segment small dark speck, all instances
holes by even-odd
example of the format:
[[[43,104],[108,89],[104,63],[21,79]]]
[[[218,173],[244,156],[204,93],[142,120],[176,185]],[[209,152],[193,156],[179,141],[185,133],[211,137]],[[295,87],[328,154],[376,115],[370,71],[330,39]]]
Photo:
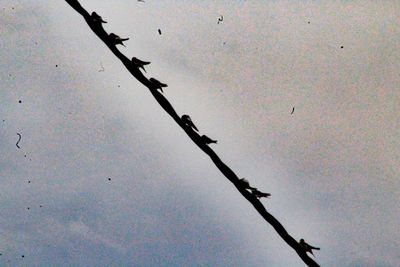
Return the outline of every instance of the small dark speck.
[[[343,46],[339,47],[342,49],[345,47]]]
[[[29,181],[28,179],[28,183],[31,183],[30,179]]]
[[[159,28],[158,31],[159,35],[161,35],[161,30]]]
[[[20,256],[23,258],[26,256],[22,255]]]
[[[108,181],[111,181],[111,178],[108,178]]]
[[[9,78],[10,77],[13,75],[9,74]]]
[[[120,85],[118,85],[118,88],[120,88]]]
[[[27,207],[27,210],[30,210],[30,207]]]
[[[14,7],[11,8],[14,10]]]
[[[20,100],[17,102],[22,103],[22,101]]]
[[[308,24],[310,24],[310,21],[308,21]]]
[[[24,157],[26,158],[27,156],[25,153]]]
[[[42,208],[42,205],[38,206],[41,208]]]
[[[55,67],[58,67],[58,65],[55,65]]]

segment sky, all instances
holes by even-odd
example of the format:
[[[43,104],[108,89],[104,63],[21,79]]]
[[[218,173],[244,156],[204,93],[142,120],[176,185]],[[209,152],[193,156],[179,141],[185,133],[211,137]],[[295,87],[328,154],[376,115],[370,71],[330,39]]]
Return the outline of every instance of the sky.
[[[202,133],[219,141],[211,147],[239,177],[245,177],[262,191],[272,193],[271,199],[261,201],[295,239],[301,238],[322,249],[314,253],[317,262],[323,266],[397,266],[400,261],[400,204],[400,155],[400,72],[400,1],[171,1],[81,0],[81,4],[90,12],[94,10],[106,20],[105,30],[131,39],[119,50],[127,56],[151,61],[146,74],[168,84],[165,95],[179,114],[189,114]],[[136,81],[100,40],[91,31],[81,16],[63,1],[29,0],[0,0],[0,266],[305,266],[297,254],[286,244],[162,109],[143,85]],[[225,19],[217,25],[220,14]],[[17,148],[18,132],[22,137]]]

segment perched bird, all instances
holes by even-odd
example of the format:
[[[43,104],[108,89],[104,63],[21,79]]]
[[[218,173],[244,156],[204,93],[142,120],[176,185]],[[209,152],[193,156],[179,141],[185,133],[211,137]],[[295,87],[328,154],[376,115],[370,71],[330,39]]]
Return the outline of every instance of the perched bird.
[[[91,17],[93,22],[108,23],[102,19],[102,17],[95,12],[92,12]]]
[[[182,116],[181,119],[185,125],[197,131],[198,131],[197,127],[195,126],[190,117],[190,116],[185,114],[185,115]]]
[[[149,81],[153,84],[156,89],[158,89],[162,92],[163,92],[162,87],[168,87],[168,85],[161,82],[154,78],[150,78]]]
[[[110,33],[109,36],[109,40],[114,44],[112,45],[117,45],[119,44],[124,46],[124,47],[126,46],[122,43],[125,41],[129,40],[129,38],[122,38],[117,35],[113,33]]]
[[[271,194],[270,193],[266,193],[262,192],[257,189],[253,189],[255,190],[251,190],[253,195],[257,198],[259,199],[263,197],[267,198],[271,196]]]
[[[206,144],[216,143],[215,144],[217,143],[217,140],[214,140],[205,135],[202,135],[201,138],[201,140]]]
[[[219,19],[218,17],[218,21],[217,24],[218,24],[223,21],[223,17],[221,14]]]
[[[134,65],[138,68],[142,68],[145,73],[146,71],[144,67],[144,65],[147,65],[151,63],[152,62],[149,62],[143,61],[135,57],[133,57],[132,60],[131,60]]]
[[[243,178],[239,179],[239,180],[241,184],[245,189],[249,189],[253,191],[253,190],[257,190],[257,188],[253,187],[251,187],[248,180],[244,178]]]
[[[295,108],[293,107],[291,114],[291,116],[294,112]]]
[[[305,239],[300,239],[299,244],[303,249],[306,252],[310,252],[314,257],[313,251],[312,253],[313,248],[315,250],[320,250],[320,248],[314,247],[308,244],[303,240]]]

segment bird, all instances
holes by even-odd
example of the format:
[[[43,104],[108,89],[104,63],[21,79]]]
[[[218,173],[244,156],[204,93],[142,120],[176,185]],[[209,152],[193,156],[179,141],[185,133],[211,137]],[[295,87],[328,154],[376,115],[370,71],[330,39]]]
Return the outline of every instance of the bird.
[[[295,108],[293,107],[291,114],[291,116],[294,112]]]
[[[149,81],[153,84],[156,89],[158,89],[162,92],[163,92],[162,87],[168,87],[168,85],[161,82],[154,78],[150,78]]]
[[[315,250],[320,250],[320,248],[311,246],[312,245],[307,244],[304,240],[305,239],[300,239],[299,244],[305,252],[310,252],[314,257],[313,251],[312,253],[313,248]]]
[[[215,144],[217,143],[217,140],[214,140],[205,135],[202,135],[201,138],[201,140],[206,144],[216,143]]]
[[[159,35],[161,35],[161,30],[159,28],[158,31]]]
[[[142,68],[145,73],[147,71],[145,70],[144,65],[147,65],[151,63],[152,62],[143,61],[135,57],[133,57],[132,60],[131,60],[134,65],[138,68]]]
[[[122,43],[125,41],[129,40],[129,38],[122,38],[117,35],[113,33],[110,33],[109,35],[109,39],[112,43],[113,45],[117,45],[119,44],[125,46],[123,47],[127,47]]]
[[[253,187],[251,187],[248,180],[244,178],[240,178],[242,179],[239,179],[240,184],[246,189],[255,190],[257,190],[257,188]]]
[[[107,23],[107,21],[104,21],[101,16],[96,13],[97,12],[92,12],[91,17],[93,22]]]
[[[181,118],[181,119],[185,125],[197,131],[199,130],[197,128],[194,124],[191,119],[189,115],[184,114]]]
[[[271,194],[270,193],[266,193],[262,192],[257,189],[253,189],[255,190],[251,190],[253,195],[257,198],[259,199],[263,197],[267,198],[271,196]]]
[[[218,21],[217,24],[218,24],[223,21],[223,17],[221,14],[219,19],[218,17]]]

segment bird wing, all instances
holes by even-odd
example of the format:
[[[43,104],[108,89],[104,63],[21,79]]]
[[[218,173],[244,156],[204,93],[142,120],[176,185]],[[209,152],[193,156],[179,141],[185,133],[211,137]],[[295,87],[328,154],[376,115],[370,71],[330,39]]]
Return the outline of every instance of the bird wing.
[[[192,121],[189,122],[191,123],[189,123],[191,127],[197,131],[199,130],[197,128]]]
[[[136,63],[140,63],[142,65],[147,65],[151,63],[152,62],[143,61],[137,58],[134,58],[134,60]]]

